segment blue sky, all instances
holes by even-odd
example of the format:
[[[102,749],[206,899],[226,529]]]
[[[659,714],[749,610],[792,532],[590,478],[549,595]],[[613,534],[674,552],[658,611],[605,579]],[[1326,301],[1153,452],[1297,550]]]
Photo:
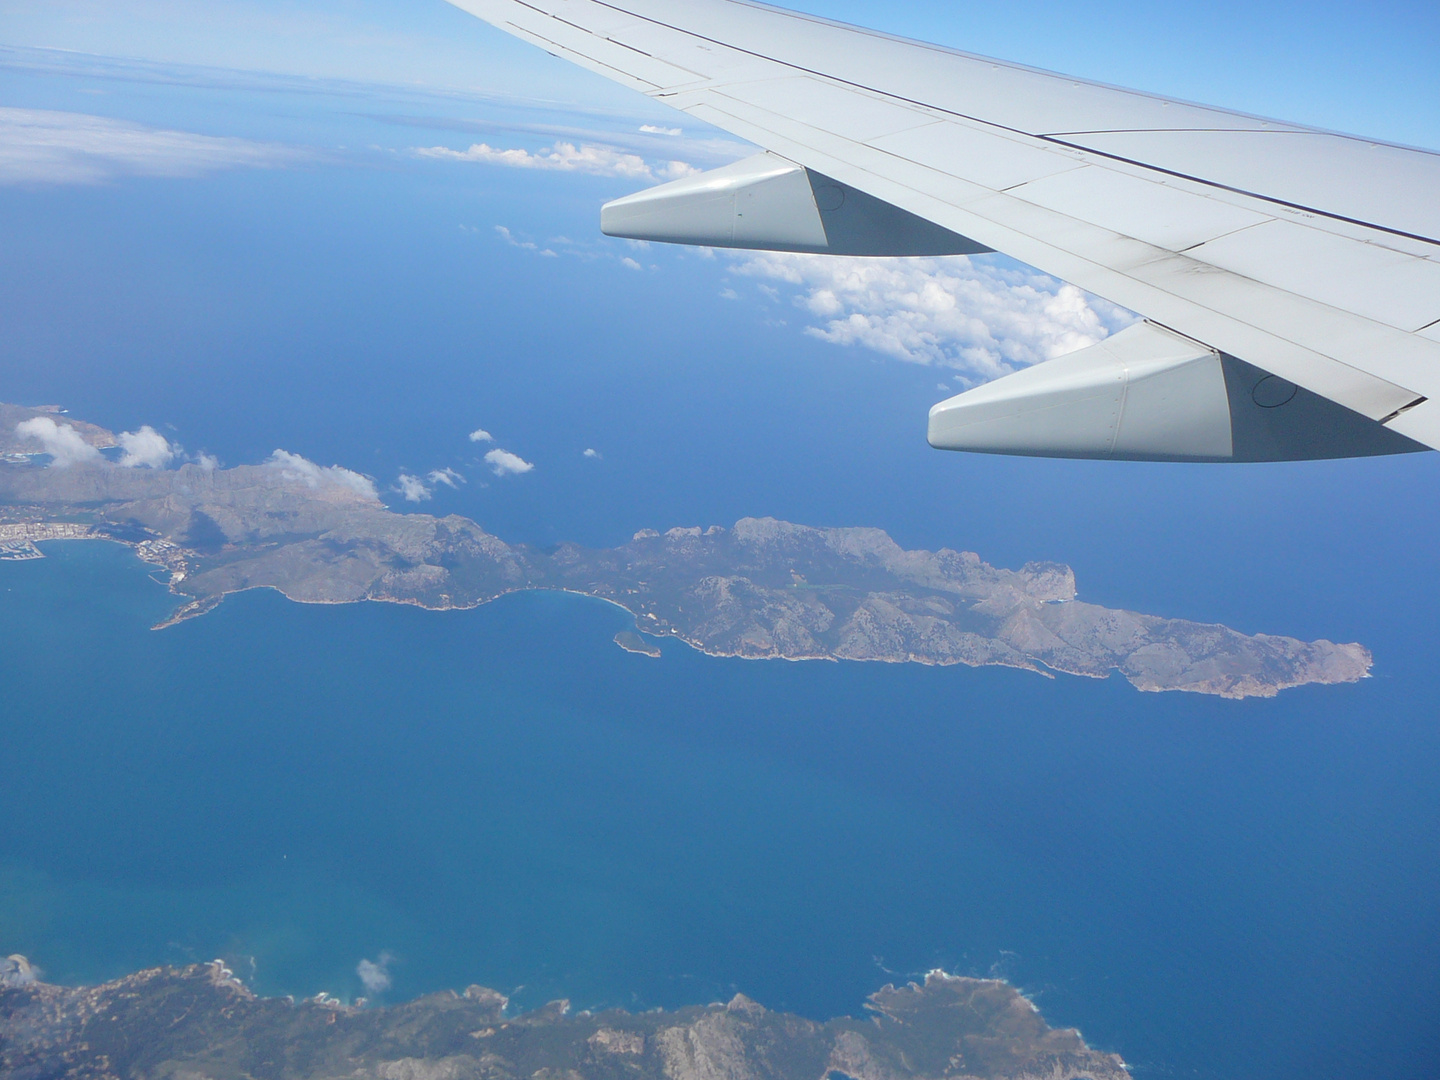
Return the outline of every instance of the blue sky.
[[[864,0],[794,0],[796,8],[952,46],[1127,86],[1418,145],[1440,146],[1440,70],[1433,61],[1440,42],[1440,6],[1422,2],[1280,2],[1260,5],[1236,0],[1161,4],[1137,0],[1044,0],[999,4]],[[634,96],[493,30],[440,0],[231,0],[225,3],[165,0],[0,0],[0,44],[48,47],[172,62],[443,88],[512,92],[555,101],[638,110],[646,107]]]

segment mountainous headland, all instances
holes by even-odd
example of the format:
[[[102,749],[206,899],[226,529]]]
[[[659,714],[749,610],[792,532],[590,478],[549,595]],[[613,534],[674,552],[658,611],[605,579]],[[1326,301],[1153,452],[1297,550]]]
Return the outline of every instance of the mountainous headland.
[[[390,601],[435,609],[470,608],[522,589],[562,590],[604,599],[631,612],[644,635],[675,638],[712,655],[762,659],[815,659],[1003,666],[1097,677],[1118,671],[1142,691],[1181,690],[1231,697],[1270,696],[1290,686],[1355,682],[1368,674],[1373,658],[1364,646],[1240,632],[1218,625],[1107,608],[1078,600],[1074,573],[1061,563],[1030,563],[1017,570],[996,568],[969,551],[905,551],[879,528],[813,528],[768,518],[745,518],[732,525],[642,530],[624,545],[599,550],[566,543],[552,549],[508,544],[465,517],[398,513],[386,507],[367,478],[338,466],[324,467],[280,451],[266,463],[225,469],[191,462],[176,468],[123,467],[94,452],[63,467],[11,452],[0,465],[0,559],[38,558],[37,542],[98,537],[130,545],[141,559],[164,570],[180,605],[163,627],[210,611],[231,593],[269,587],[300,603]],[[117,445],[108,431],[86,424],[74,434],[90,447]],[[6,405],[0,419],[42,416],[62,427],[78,421]],[[640,633],[626,632],[616,642],[631,652],[658,652]]]

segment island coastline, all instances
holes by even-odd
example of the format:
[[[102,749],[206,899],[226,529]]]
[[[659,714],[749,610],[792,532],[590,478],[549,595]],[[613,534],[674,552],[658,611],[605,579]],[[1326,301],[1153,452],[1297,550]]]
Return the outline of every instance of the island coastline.
[[[769,518],[744,518],[732,525],[641,530],[617,548],[591,549],[568,543],[544,550],[500,540],[466,517],[397,512],[383,505],[370,480],[337,466],[325,468],[279,451],[267,463],[223,469],[188,463],[176,468],[126,468],[110,461],[48,466],[33,456],[0,462],[0,559],[22,561],[42,556],[41,545],[60,540],[105,539],[125,545],[167,579],[179,606],[155,628],[166,629],[214,610],[226,596],[255,588],[273,588],[294,602],[335,604],[377,600],[436,610],[469,610],[516,591],[563,591],[610,602],[634,619],[635,651],[655,656],[653,639],[673,638],[714,657],[1012,667],[1044,675],[1069,674],[1104,679],[1117,671],[1142,691],[1182,690],[1231,698],[1268,697],[1295,685],[1353,683],[1368,676],[1373,660],[1363,645],[1238,632],[1224,626],[1107,608],[1080,600],[1071,568],[1041,561],[1012,570],[991,566],[971,552],[905,550],[878,528],[813,528]],[[110,434],[90,425],[86,437],[103,444]]]

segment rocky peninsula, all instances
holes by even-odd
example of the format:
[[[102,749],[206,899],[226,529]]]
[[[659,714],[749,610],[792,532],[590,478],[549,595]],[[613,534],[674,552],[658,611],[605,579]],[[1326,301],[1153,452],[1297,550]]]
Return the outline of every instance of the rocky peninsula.
[[[821,1023],[791,1014],[772,1012],[740,994],[725,1004],[632,1014],[621,1010],[573,1013],[563,1000],[517,1015],[501,993],[477,986],[386,1008],[349,1007],[325,995],[299,1002],[255,996],[220,963],[147,970],[97,987],[61,987],[37,981],[22,957],[0,962],[0,1074],[19,1080],[47,1078],[180,1077],[334,1080],[573,1080],[628,1077],[639,1080],[818,1080],[838,1074],[858,1080],[1119,1080],[1130,1075],[1120,1057],[1091,1050],[1074,1029],[1052,1029],[1028,1000],[1005,982],[956,977],[933,971],[922,983],[886,987],[868,998],[868,1018],[840,1018]],[[16,977],[3,977],[8,963]]]
[[[1181,690],[1232,697],[1271,696],[1290,686],[1355,682],[1368,674],[1373,659],[1363,646],[1238,632],[1224,626],[1111,609],[1078,600],[1072,569],[1057,563],[1030,563],[1016,570],[996,568],[969,551],[905,551],[879,528],[813,528],[768,518],[744,518],[733,525],[643,530],[622,546],[599,550],[566,543],[552,549],[508,544],[465,517],[398,513],[386,507],[366,478],[340,467],[323,467],[282,451],[263,464],[224,469],[191,463],[175,468],[122,467],[96,453],[93,459],[64,466],[12,453],[0,462],[0,559],[38,558],[38,541],[95,537],[131,545],[142,559],[163,569],[181,605],[163,627],[209,611],[234,591],[269,587],[300,603],[390,601],[437,609],[473,607],[520,590],[562,590],[605,599],[634,614],[638,630],[653,638],[675,638],[709,654],[757,659],[882,661],[945,665],[989,665],[1099,677],[1118,671],[1142,691]],[[616,641],[630,652],[655,654],[654,642],[632,632]],[[93,447],[113,444],[110,433],[88,424],[76,431]]]

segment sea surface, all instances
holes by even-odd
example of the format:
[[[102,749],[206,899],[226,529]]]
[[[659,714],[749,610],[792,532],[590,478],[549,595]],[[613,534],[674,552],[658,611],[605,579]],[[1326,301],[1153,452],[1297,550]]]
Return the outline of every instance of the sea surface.
[[[1034,996],[1051,1023],[1079,1026],[1092,1044],[1122,1053],[1142,1077],[1422,1076],[1437,1059],[1435,728],[1395,720],[1414,706],[1393,680],[1292,692],[1271,703],[1140,694],[1125,684],[1009,671],[711,659],[667,640],[660,660],[621,652],[609,639],[631,621],[607,604],[561,594],[521,594],[473,611],[441,613],[388,605],[297,606],[272,593],[240,594],[206,617],[152,633],[172,600],[125,548],[103,542],[48,543],[46,560],[0,564],[0,672],[6,828],[0,834],[0,941],[66,983],[112,977],[142,966],[223,958],[261,993],[361,995],[356,963],[388,956],[391,1001],[479,981],[529,1007],[562,996],[581,1006],[668,1007],[746,994],[816,1018],[858,1011],[867,992],[932,968],[1009,978]]]
[[[301,166],[0,190],[0,401],[58,404],[118,431],[146,424],[231,466],[261,461],[277,447],[370,474],[394,509],[469,516],[508,542],[618,544],[640,528],[720,524],[765,513],[810,525],[883,527],[907,547],[968,549],[1000,567],[1051,558],[1074,566],[1082,600],[1263,632],[1364,643],[1376,654],[1374,679],[1244,702],[1136,691],[1127,684],[1008,671],[717,659],[667,640],[660,660],[624,653],[610,639],[631,620],[612,606],[572,596],[527,593],[466,613],[377,605],[305,607],[268,592],[234,596],[206,617],[152,633],[174,600],[125,549],[103,543],[48,543],[44,561],[0,563],[0,949],[28,954],[52,978],[73,983],[220,955],[261,993],[360,995],[359,961],[386,962],[388,1003],[479,981],[519,1003],[667,1007],[745,994],[817,1018],[860,1011],[867,993],[933,968],[1013,979],[1050,1018],[1131,1062],[1138,1076],[1238,1080],[1440,1077],[1440,506],[1440,457],[1231,468],[1025,460],[934,453],[923,442],[925,409],[956,389],[952,373],[818,340],[804,296],[747,276],[737,260],[608,242],[597,235],[596,207],[644,181],[426,160],[415,147],[525,146],[614,137],[625,118],[565,115],[407,91],[247,82],[234,73],[19,66],[0,57],[2,102],[304,147]],[[481,427],[536,467],[523,477],[493,477],[467,433]],[[414,505],[396,491],[397,476],[447,468],[466,480]]]

